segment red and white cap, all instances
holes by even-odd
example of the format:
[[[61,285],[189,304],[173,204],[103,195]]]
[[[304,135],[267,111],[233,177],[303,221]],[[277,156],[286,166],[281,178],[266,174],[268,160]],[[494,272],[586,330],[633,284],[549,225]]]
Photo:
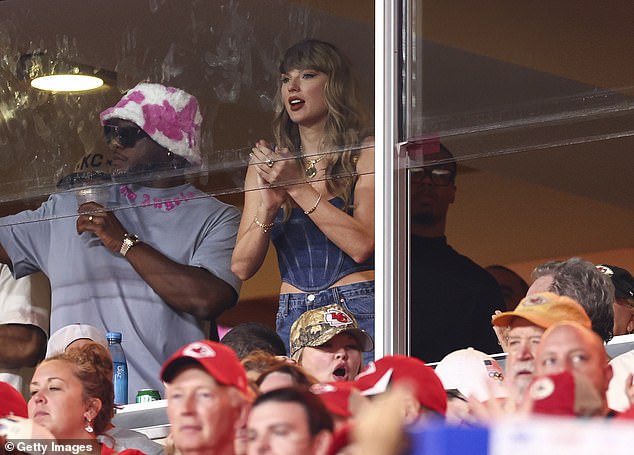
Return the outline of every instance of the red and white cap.
[[[528,387],[528,395],[533,401],[532,413],[565,416],[600,416],[604,409],[603,401],[589,379],[579,374],[568,371],[564,372],[535,378]]]
[[[0,381],[0,417],[4,417],[12,415],[18,416],[26,418],[28,417],[27,405],[25,400],[21,394],[12,386],[5,382]]]
[[[414,388],[415,395],[420,405],[425,408],[436,412],[442,415],[446,415],[447,403],[447,396],[443,384],[432,368],[428,366],[422,361],[416,358],[402,355],[386,356],[378,360],[369,363],[367,367],[355,378],[355,386],[361,390],[361,395],[370,396],[382,393],[388,390],[391,385],[402,383],[407,384]]]
[[[200,142],[202,118],[197,99],[188,93],[180,89],[159,84],[141,82],[127,92],[116,105],[101,112],[100,119],[102,124],[106,124],[108,119],[119,119],[131,121],[137,125],[157,143],[171,152],[185,158],[189,163],[197,164],[201,162]]]
[[[197,363],[205,369],[218,383],[236,388],[246,396],[249,394],[246,373],[235,352],[227,346],[210,340],[201,340],[189,344],[183,347],[173,354],[164,364],[161,371],[160,376],[164,382],[169,384],[173,379],[180,366],[193,362]]]

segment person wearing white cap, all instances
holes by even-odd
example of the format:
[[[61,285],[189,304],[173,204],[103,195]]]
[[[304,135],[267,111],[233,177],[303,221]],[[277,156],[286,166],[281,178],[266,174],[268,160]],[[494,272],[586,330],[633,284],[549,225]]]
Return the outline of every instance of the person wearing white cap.
[[[86,345],[94,342],[108,349],[108,343],[106,339],[104,331],[88,324],[82,324],[76,323],[61,328],[51,335],[48,344],[45,358],[48,359],[58,356],[72,349],[78,349]],[[128,448],[132,448],[140,450],[147,455],[159,455],[164,453],[164,449],[162,445],[151,440],[144,434],[124,428],[115,426],[110,421],[104,430],[104,434],[98,436],[99,441],[118,452]]]
[[[202,117],[195,97],[177,88],[142,82],[127,92],[116,105],[102,112],[101,117],[106,141],[113,153],[112,163],[120,182],[110,185],[107,201],[79,203],[72,191],[54,194],[35,211],[26,211],[0,219],[0,261],[11,265],[14,276],[19,277],[41,270],[50,278],[52,292],[51,331],[76,322],[90,324],[105,331],[121,331],[129,369],[129,401],[133,401],[137,390],[148,388],[164,390],[157,374],[163,362],[183,344],[209,336],[218,338],[214,325],[209,335],[204,328],[206,321],[211,321],[237,301],[241,281],[229,269],[240,217],[237,209],[206,194],[185,181],[184,171],[200,164],[200,132]]]
[[[503,384],[504,378],[503,370],[496,360],[484,353],[472,348],[467,348],[452,352],[445,356],[436,366],[434,371],[440,379],[448,395],[448,402],[446,418],[449,423],[472,423],[476,420],[470,413],[469,398],[484,402],[494,398],[506,398],[508,394]]]
[[[88,342],[96,342],[108,349],[108,343],[105,336],[105,332],[89,324],[83,324],[77,323],[62,327],[52,334],[48,342],[46,353],[46,359],[62,353],[70,347],[77,347]]]

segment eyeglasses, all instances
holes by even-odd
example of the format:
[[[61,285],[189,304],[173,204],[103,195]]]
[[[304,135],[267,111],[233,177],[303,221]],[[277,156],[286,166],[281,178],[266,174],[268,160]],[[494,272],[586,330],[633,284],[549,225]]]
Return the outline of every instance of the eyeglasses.
[[[105,124],[104,127],[104,134],[106,143],[110,144],[114,140],[116,140],[117,144],[125,148],[131,148],[135,146],[136,142],[143,138],[149,136],[142,129],[136,126],[129,125],[125,126],[118,126]]]
[[[448,186],[454,183],[455,176],[454,172],[448,169],[438,168],[417,168],[415,169],[410,169],[410,178],[412,183],[422,183],[426,177],[430,179],[433,185],[440,186]]]

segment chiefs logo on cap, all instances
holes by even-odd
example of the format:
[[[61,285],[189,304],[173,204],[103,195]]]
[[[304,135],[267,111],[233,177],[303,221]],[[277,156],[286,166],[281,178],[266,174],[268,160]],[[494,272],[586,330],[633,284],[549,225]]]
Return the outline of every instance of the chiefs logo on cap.
[[[318,384],[313,384],[310,388],[310,392],[317,394],[331,393],[337,391],[336,387],[330,384],[320,383],[316,383]]]
[[[610,277],[612,277],[614,274],[613,270],[610,268],[604,265],[597,265],[596,268],[602,273]]]
[[[542,296],[533,296],[525,298],[525,299],[522,303],[523,306],[531,306],[542,305],[548,303],[549,301],[548,299]]]
[[[335,309],[329,309],[324,315],[324,319],[326,323],[333,327],[337,327],[352,324],[352,320],[345,312]]]
[[[195,358],[208,358],[216,356],[216,352],[209,346],[198,342],[194,342],[187,346],[183,350],[183,356]]]
[[[536,400],[541,400],[546,398],[553,394],[555,390],[555,383],[551,378],[545,377],[536,380],[530,387],[529,392],[530,397]]]

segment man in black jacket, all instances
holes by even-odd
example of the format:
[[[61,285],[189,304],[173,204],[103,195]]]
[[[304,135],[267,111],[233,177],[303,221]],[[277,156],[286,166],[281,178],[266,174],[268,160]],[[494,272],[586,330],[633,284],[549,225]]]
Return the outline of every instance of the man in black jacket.
[[[456,160],[449,150],[438,141],[433,140],[410,144],[407,150],[410,157],[422,158],[423,167],[410,168],[411,214],[410,239],[410,354],[427,362],[440,361],[446,354],[459,349],[471,347],[489,354],[501,351],[491,324],[491,316],[498,310],[504,310],[505,306],[499,286],[493,277],[475,262],[454,250],[447,242],[445,232],[448,209],[454,201],[456,192],[455,180],[457,168]]]

